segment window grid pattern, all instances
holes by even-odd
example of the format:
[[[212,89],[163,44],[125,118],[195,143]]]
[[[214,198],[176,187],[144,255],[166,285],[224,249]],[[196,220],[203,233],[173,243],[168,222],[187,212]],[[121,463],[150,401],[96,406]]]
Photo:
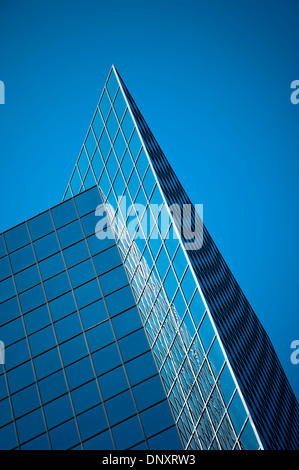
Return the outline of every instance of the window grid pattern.
[[[275,351],[269,338],[241,289],[221,255],[207,229],[203,225],[203,244],[200,250],[188,251],[188,256],[229,358],[231,365],[264,447],[268,449],[297,449],[299,445],[299,436],[292,431],[298,427],[299,419],[299,405]],[[145,121],[123,81],[118,75],[122,87],[139,129],[150,159],[168,205],[177,204],[191,204],[190,200]]]
[[[159,226],[159,214],[155,214],[149,209],[156,238],[146,237],[140,238],[146,218],[144,214],[132,213],[126,217],[121,208],[120,197],[126,196],[128,204],[135,203],[163,205],[163,199],[125,101],[120,87],[111,99],[106,84],[88,134],[100,135],[97,147],[89,158],[94,161],[94,155],[101,158],[101,174],[92,181],[98,183],[103,195],[104,202],[116,207],[122,226],[117,227],[116,238],[143,321],[185,449],[197,449],[220,448],[226,449],[239,448],[260,448],[251,421],[240,399],[237,420],[233,412],[234,397],[239,393],[223,356],[220,345],[191,272],[181,245],[167,239],[163,241]],[[227,370],[228,375],[233,384],[229,399],[225,401],[222,382],[227,380],[220,375],[222,370]],[[95,133],[95,120],[99,115],[102,119],[100,128]],[[208,335],[212,331],[208,346],[204,344],[204,337]],[[72,187],[73,174],[65,196],[67,195]],[[131,226],[132,215],[138,223]],[[220,362],[220,368],[215,368],[214,361]],[[111,165],[110,161],[111,155],[116,165]],[[114,74],[113,69],[108,79]],[[112,114],[113,120],[108,120]],[[174,228],[169,226],[169,232]]]
[[[114,238],[100,240],[94,233],[97,220],[93,209],[103,202],[96,186],[89,190],[2,234],[0,238],[0,262],[8,266],[0,285],[0,302],[1,336],[5,344],[5,362],[0,371],[0,444],[2,449],[64,449],[71,448],[98,449],[121,449],[134,448],[154,449],[160,437],[167,440],[172,448],[182,448],[165,393]]]

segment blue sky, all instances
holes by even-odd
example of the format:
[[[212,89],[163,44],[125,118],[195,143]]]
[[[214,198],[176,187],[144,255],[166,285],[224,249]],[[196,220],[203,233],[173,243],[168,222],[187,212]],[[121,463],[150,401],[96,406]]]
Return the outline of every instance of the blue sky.
[[[296,1],[195,0],[109,0],[12,1],[2,0],[0,6],[0,80],[4,81],[6,89],[6,104],[0,106],[1,211],[0,230],[4,230],[60,202],[112,63],[114,63],[193,202],[204,204],[204,220],[215,241],[269,335],[298,398],[299,394],[299,365],[290,364],[290,343],[299,337],[298,287],[299,239],[298,179],[299,161],[299,107],[290,103],[290,83],[299,78],[299,38],[298,19],[299,7]]]

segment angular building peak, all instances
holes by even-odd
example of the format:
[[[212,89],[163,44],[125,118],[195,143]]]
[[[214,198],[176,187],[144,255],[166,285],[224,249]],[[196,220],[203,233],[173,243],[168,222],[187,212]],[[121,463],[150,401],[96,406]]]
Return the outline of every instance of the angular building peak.
[[[130,280],[133,286],[142,260],[150,270],[153,263],[159,270],[160,258],[164,266],[169,264],[173,269],[175,282],[182,287],[185,278],[185,285],[193,285],[203,306],[199,311],[206,310],[205,318],[214,334],[232,379],[236,381],[237,397],[235,401],[245,406],[245,414],[258,447],[273,448],[298,448],[298,439],[291,431],[299,419],[298,404],[269,338],[208,232],[203,225],[200,249],[186,251],[183,233],[179,234],[177,256],[185,266],[186,271],[182,280],[177,274],[176,260],[172,260],[171,242],[165,239],[156,253],[152,239],[145,234],[146,241],[141,243],[134,233],[127,242],[127,249],[134,250],[135,267],[127,266]],[[173,230],[177,233],[175,215],[169,209],[174,206],[191,205],[193,222],[196,213],[185,191],[143,117],[116,68],[112,66],[111,70],[81,153],[68,188],[68,193],[85,190],[90,184],[97,183],[103,192],[104,201],[118,209],[119,197],[128,196],[130,203],[164,204],[168,211]],[[202,406],[197,402],[196,407],[203,416],[197,421],[192,414],[188,396],[193,383],[190,378],[185,393],[180,389],[180,397],[184,396],[179,407],[180,413],[184,408],[183,403],[188,403],[191,426],[203,449],[212,445],[226,447],[219,439],[207,438],[209,425],[200,427],[210,407],[203,396]],[[152,338],[152,346],[157,359],[161,364],[160,372],[163,377],[167,354],[158,350],[157,339],[164,332],[160,323],[154,329],[151,319],[151,314],[143,312],[143,321]],[[195,313],[186,332],[193,338],[194,330],[199,338],[201,347],[204,352],[200,329],[204,326],[202,315]],[[158,279],[165,291],[169,309],[173,308],[176,298],[166,292],[172,272],[171,267],[166,275],[159,273]],[[229,415],[230,404],[224,402],[220,414],[228,418],[228,426],[232,424]],[[136,291],[135,295],[141,311],[145,309],[141,291]],[[209,415],[211,430],[217,435],[218,420]],[[172,321],[174,325],[184,314],[179,306]],[[175,382],[164,376],[166,390],[171,390]],[[128,250],[121,248],[125,265],[129,263]],[[220,388],[217,392],[221,397],[221,374],[213,379]],[[178,398],[170,398],[175,416]],[[185,308],[191,308],[192,301],[185,296]],[[237,433],[232,441],[242,443],[241,435]],[[183,428],[189,420],[186,414],[179,428]],[[184,439],[184,445],[190,445],[191,440]],[[142,226],[144,218],[139,217],[138,222]],[[118,240],[119,246],[123,246],[123,240]],[[199,356],[200,346],[194,355]],[[82,170],[82,158],[86,162]],[[202,392],[200,383],[198,393]],[[94,178],[90,177],[93,169]],[[143,280],[144,286],[149,281]]]
[[[10,449],[145,449],[149,450],[258,449],[295,449],[299,447],[298,437],[299,411],[297,402],[270,340],[191,202],[145,121],[122,79],[113,64],[105,85],[61,204],[0,235],[1,278],[0,282],[1,356],[4,363],[0,372],[0,447]]]

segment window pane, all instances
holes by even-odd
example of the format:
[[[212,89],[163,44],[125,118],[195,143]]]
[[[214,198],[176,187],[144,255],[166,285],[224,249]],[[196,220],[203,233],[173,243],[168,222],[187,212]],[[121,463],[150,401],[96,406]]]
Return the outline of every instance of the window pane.
[[[72,398],[75,410],[77,414],[87,410],[87,409],[99,404],[100,404],[101,400],[98,387],[96,381],[94,380],[72,391]]]
[[[90,281],[83,285],[75,289],[74,291],[77,302],[79,308],[81,308],[96,300],[100,299],[102,297],[98,283],[97,279],[93,279],[95,280]]]
[[[47,279],[65,270],[65,268],[63,260],[61,253],[58,253],[48,258],[47,258],[39,263],[39,266],[41,274],[43,280]]]
[[[65,368],[65,370],[69,386],[71,390],[76,387],[90,380],[96,378],[93,371],[91,362],[89,357],[85,357],[77,362]]]
[[[0,238],[0,257],[4,256],[5,254],[6,256],[6,249],[4,243],[3,235],[1,233]]]
[[[53,231],[54,229],[49,210],[28,221],[28,224],[31,235],[32,240],[35,240]]]
[[[99,325],[86,332],[86,336],[90,351],[93,352],[100,348],[104,347],[110,343],[114,342],[114,337],[109,320]]]
[[[30,361],[23,364],[8,372],[7,375],[9,385],[10,393],[13,393],[35,382],[35,379]]]
[[[102,202],[100,196],[99,189],[98,191],[97,185],[81,194],[74,199],[80,217],[92,211],[94,212],[97,206],[101,204]]]
[[[8,299],[16,294],[13,281],[12,278],[7,278],[7,279],[0,282],[0,302],[6,301]]]
[[[179,280],[180,281],[184,272],[187,267],[187,261],[182,249],[180,248],[179,248],[174,258],[173,262],[174,268]]]
[[[113,70],[112,70],[110,74],[109,79],[107,85],[108,92],[111,100],[112,102],[114,98],[117,90],[118,88],[118,83],[117,79]]]
[[[6,347],[5,354],[5,365],[7,370],[8,370],[19,365],[24,362],[30,359],[30,357],[27,343],[26,339],[24,339],[20,341],[12,345],[13,346]]]
[[[245,409],[239,394],[238,390],[237,390],[231,403],[228,410],[235,430],[237,435],[239,434],[247,416]]]
[[[103,124],[102,119],[98,110],[97,109],[92,126],[96,137],[98,141],[99,139],[103,128]]]
[[[146,175],[143,181],[143,186],[148,197],[149,198],[154,188],[156,182],[151,168],[149,167],[147,171]],[[160,203],[160,201],[157,201],[157,203]],[[152,202],[156,203],[156,201],[154,201]],[[162,204],[162,199],[161,202]]]
[[[105,407],[107,412],[110,425],[113,426],[119,422],[124,420],[133,415],[136,414],[136,409],[133,401],[132,396],[130,391],[126,391],[105,402]]]
[[[18,292],[21,292],[39,283],[40,283],[40,278],[38,270],[35,264],[32,266],[26,269],[15,275],[15,280]]]
[[[111,140],[113,141],[115,137],[117,129],[118,129],[118,123],[114,113],[113,108],[110,113],[106,124]]]
[[[106,431],[84,442],[84,449],[87,450],[113,450],[114,448],[110,433],[109,431]]]
[[[126,143],[125,141],[122,133],[120,129],[115,140],[114,144],[114,148],[119,162],[121,162],[121,160],[125,151],[126,147]]]
[[[121,167],[126,180],[127,182],[129,178],[133,168],[133,163],[129,152],[127,150],[126,152],[122,162]]]
[[[209,352],[208,358],[211,363],[211,366],[215,377],[217,377],[219,373],[224,362],[224,356],[218,340],[216,337],[211,348]]]
[[[107,134],[106,130],[104,130],[101,136],[99,143],[100,151],[105,162],[107,158],[111,147],[110,141]]]
[[[182,449],[182,445],[176,427],[173,427],[169,429],[156,436],[155,436],[148,441],[149,447],[152,450],[175,450]]]
[[[102,157],[98,149],[98,147],[95,152],[93,157],[92,164],[93,169],[96,179],[96,181],[98,181],[101,175],[103,168],[103,162]]]
[[[87,260],[72,268],[68,271],[73,288],[74,288],[82,284],[96,276],[95,269],[94,271],[93,265],[90,259]]]
[[[13,420],[12,415],[9,399],[7,397],[7,399],[0,401],[0,426],[3,426],[7,424],[11,421]]]
[[[133,388],[133,392],[137,406],[138,410],[141,411],[166,398],[166,396],[162,384],[161,380],[159,376],[155,376],[138,385]]]
[[[165,249],[163,245],[156,262],[160,276],[162,281],[163,280],[167,270],[169,268],[170,262],[166,254],[166,250]]]
[[[77,215],[75,209],[74,203],[72,199],[70,199],[65,202],[61,204],[60,204],[52,209],[51,210],[54,222],[57,229],[66,224],[73,221],[77,218]]]
[[[164,401],[158,404],[143,412],[140,415],[144,430],[147,437],[149,437],[157,433],[174,424],[174,420],[169,407],[168,401]]]
[[[248,420],[243,431],[241,435],[240,440],[241,447],[245,448],[247,450],[258,450],[259,448],[260,447],[252,427],[250,421]]]
[[[26,326],[27,334],[30,334],[51,323],[51,322],[47,305],[43,305],[43,306],[33,310],[24,316],[24,321]]]
[[[98,219],[94,211],[81,218],[81,221],[85,235],[87,238],[90,234],[91,235],[95,234],[96,226],[97,222],[98,224]]]
[[[108,428],[108,424],[106,420],[102,405],[98,405],[90,410],[78,416],[77,419],[82,439],[82,441],[102,431],[107,428]]]
[[[100,377],[99,376],[99,381],[100,387],[104,400],[105,400],[123,391],[129,387],[124,371],[122,366],[121,366]]]
[[[34,248],[36,255],[38,261],[51,255],[60,250],[57,238],[55,233],[52,233],[34,242]]]
[[[141,327],[142,325],[141,319],[137,308],[131,308],[131,309],[113,318],[112,321],[113,326],[117,339],[128,334]]]
[[[84,180],[84,186],[86,190],[89,188],[91,188],[96,182],[96,180],[92,170],[91,166],[89,166],[86,176]],[[86,193],[84,192],[79,195]]]
[[[122,122],[122,127],[127,143],[129,140],[131,135],[134,128],[134,124],[132,118],[128,109],[127,110],[125,116]]]
[[[114,103],[114,107],[119,120],[120,122],[122,118],[125,110],[126,108],[126,103],[121,91],[121,89],[119,89],[115,100]]]
[[[27,229],[26,223],[23,223],[11,229],[4,233],[5,238],[8,251],[11,252],[17,249],[26,244],[30,243],[30,240],[29,235]]]
[[[62,248],[64,248],[75,243],[81,239],[83,238],[83,233],[80,224],[78,220],[77,220],[58,230],[58,235],[60,242]]]
[[[45,434],[41,435],[36,438],[21,446],[21,449],[24,450],[50,450],[50,448],[47,435]]]
[[[18,445],[16,435],[15,436],[14,424],[12,423],[0,429],[0,434],[1,450],[10,450],[17,446]]]
[[[76,425],[73,419],[65,423],[50,431],[50,438],[53,450],[63,450],[68,449],[73,446],[79,442],[79,438]]]
[[[29,336],[29,342],[31,350],[32,356],[35,356],[55,346],[56,346],[56,342],[52,326],[49,326]]]
[[[107,171],[105,169],[102,174],[100,179],[99,184],[100,187],[104,198],[107,198],[111,185],[107,175]]]
[[[149,345],[143,328],[129,335],[122,339],[118,342],[122,357],[125,362],[141,354],[149,349]]]
[[[112,316],[133,306],[135,306],[135,301],[133,296],[132,291],[130,286],[127,286],[106,297],[106,302],[110,315]]]
[[[95,368],[97,375],[101,375],[114,368],[121,364],[121,360],[116,345],[114,343],[92,354],[92,357]]]
[[[112,268],[121,264],[121,260],[119,252],[116,246],[117,245],[115,245],[107,250],[106,250],[95,256],[94,257],[93,259],[98,276],[99,275]]]
[[[199,324],[205,311],[205,306],[201,297],[198,291],[196,291],[189,308],[194,322],[197,328]]]
[[[107,163],[107,168],[110,178],[111,181],[113,181],[115,177],[116,173],[118,169],[118,163],[113,150],[110,153]]]
[[[116,449],[121,450],[125,450],[143,440],[144,440],[143,434],[137,417],[133,417],[114,427],[112,430],[116,446]]]
[[[135,129],[133,134],[131,138],[129,143],[129,147],[131,152],[132,158],[133,156],[134,161],[136,161],[138,155],[141,148],[141,143],[137,130]]]
[[[23,313],[25,313],[33,309],[46,302],[46,301],[43,290],[41,285],[38,285],[20,294],[19,298],[21,306]]]
[[[34,359],[34,363],[37,377],[38,380],[58,370],[62,367],[58,352],[56,348],[53,349],[39,356]]]
[[[138,158],[136,166],[137,166],[137,169],[141,180],[144,176],[144,175],[149,163],[146,155],[144,149],[142,149]]]
[[[72,417],[73,417],[73,414],[70,399],[68,394],[67,394],[55,400],[44,406],[44,410],[48,428],[51,428]]]
[[[82,183],[81,178],[79,174],[79,170],[78,170],[77,166],[75,166],[75,170],[72,177],[71,182],[71,186],[73,194],[78,194],[79,191]]]
[[[85,148],[83,148],[80,155],[78,162],[78,166],[82,179],[83,180],[86,174],[88,166],[89,166],[89,161],[86,153]]]
[[[181,286],[187,302],[189,303],[191,299],[195,289],[196,285],[193,277],[191,273],[190,268],[188,268],[181,283]]]
[[[60,343],[67,340],[76,335],[82,332],[81,324],[79,318],[78,313],[76,312],[72,314],[55,323],[55,329],[57,337],[58,342]]]
[[[109,99],[106,91],[104,91],[101,101],[99,106],[104,120],[106,120],[111,104],[110,106],[110,101]]]
[[[52,278],[44,282],[44,286],[47,297],[49,301],[55,298],[71,289],[71,288],[66,272],[61,272],[63,273],[59,274]]]
[[[152,352],[148,352],[137,358],[131,361],[126,364],[126,368],[129,379],[132,386],[151,376],[157,374],[157,368],[152,355]]]
[[[84,260],[85,259],[89,258],[89,254],[87,246],[85,240],[83,240],[68,248],[63,251],[63,255],[67,266],[68,268]]]
[[[81,335],[74,338],[60,345],[60,349],[63,362],[65,366],[79,359],[88,354],[88,349],[87,351],[86,343],[82,334]]]
[[[96,144],[92,129],[90,129],[87,138],[85,142],[85,147],[86,147],[89,158],[91,161],[96,145]]]
[[[0,259],[0,281],[6,278],[7,277],[11,276],[11,272],[9,264],[8,257],[4,257]]]
[[[215,334],[210,320],[208,314],[206,314],[202,323],[199,329],[199,335],[203,345],[206,351],[208,350],[213,339]]]
[[[67,391],[67,387],[63,372],[61,370],[39,381],[39,388],[41,396],[42,402],[45,403],[56,398],[61,395],[65,394]]]
[[[16,297],[14,297],[0,304],[0,316],[2,324],[12,320],[17,317],[21,314],[19,307],[19,305]]]
[[[55,321],[75,311],[76,310],[76,306],[72,292],[70,292],[50,302],[49,303],[50,311],[52,315],[53,320]]]
[[[14,273],[27,267],[33,264],[35,264],[35,259],[31,244],[15,252],[10,255],[10,259],[12,267]]]
[[[21,443],[26,441],[40,434],[45,431],[45,426],[41,409],[38,409],[19,419],[16,422],[19,438]]]
[[[100,282],[104,295],[108,294],[113,291],[116,290],[121,287],[128,283],[128,279],[124,268],[123,265],[119,266],[119,267],[112,270],[107,273],[102,275],[100,278]]]
[[[84,329],[90,328],[91,327],[107,319],[107,313],[104,302],[102,299],[101,299],[96,302],[95,302],[84,308],[80,309],[80,314]]]

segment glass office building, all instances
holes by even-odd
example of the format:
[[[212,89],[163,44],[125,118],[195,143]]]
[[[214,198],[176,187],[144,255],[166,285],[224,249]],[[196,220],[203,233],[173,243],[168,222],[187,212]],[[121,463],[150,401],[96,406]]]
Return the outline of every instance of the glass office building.
[[[116,70],[112,67],[61,204],[5,232],[0,238],[0,319],[1,323],[0,338],[6,347],[0,378],[0,449],[169,449],[173,450],[298,448],[298,438],[292,430],[298,428],[298,404],[267,335],[203,225],[198,249],[189,250],[185,234],[180,232],[177,215],[171,209],[174,203],[180,207],[191,203]],[[195,224],[198,217],[192,207],[189,218]]]

